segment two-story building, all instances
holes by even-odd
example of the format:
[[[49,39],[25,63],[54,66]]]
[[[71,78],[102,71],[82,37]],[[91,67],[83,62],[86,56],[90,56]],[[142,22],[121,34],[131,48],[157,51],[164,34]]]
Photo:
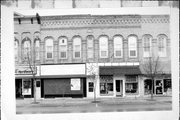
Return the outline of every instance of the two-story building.
[[[24,96],[25,97],[33,97],[33,85],[32,72],[29,66],[28,60],[32,60],[35,64],[34,71],[36,78],[36,95],[38,98],[57,97],[94,97],[94,89],[97,97],[129,97],[134,96],[136,97],[149,95],[152,87],[154,95],[169,95],[171,90],[171,69],[170,26],[169,27],[170,21],[169,15],[151,15],[121,14],[111,14],[95,15],[91,14],[67,15],[49,15],[38,18],[36,16],[14,17],[15,51],[16,68],[15,72],[16,76],[16,97]],[[150,78],[145,75],[144,64],[149,58],[153,59],[158,58],[158,65],[159,67],[153,83]]]

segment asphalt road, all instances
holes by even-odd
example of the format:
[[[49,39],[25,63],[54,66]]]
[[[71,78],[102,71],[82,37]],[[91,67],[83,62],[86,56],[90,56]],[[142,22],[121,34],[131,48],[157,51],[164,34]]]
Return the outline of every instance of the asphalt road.
[[[29,104],[17,105],[16,113],[19,114],[30,114],[49,113],[76,113],[95,112],[114,112],[133,111],[155,111],[168,110],[172,110],[172,105],[171,101],[134,101],[136,102],[128,101],[119,101],[121,102],[105,101],[107,102],[102,101],[98,103],[86,102],[81,101],[78,103],[77,104],[73,102],[69,103],[64,101],[64,104],[63,102],[59,103],[49,103]]]

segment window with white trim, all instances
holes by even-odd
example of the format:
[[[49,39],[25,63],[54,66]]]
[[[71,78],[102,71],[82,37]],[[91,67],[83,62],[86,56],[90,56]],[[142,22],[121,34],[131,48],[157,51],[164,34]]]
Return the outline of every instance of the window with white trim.
[[[164,35],[159,35],[158,38],[158,42],[157,40],[158,46],[158,53],[159,57],[166,57],[166,47],[167,37]]]
[[[75,37],[73,40],[73,58],[78,59],[76,58],[81,58],[81,38],[79,37]]]
[[[123,54],[123,41],[122,43],[123,40],[121,36],[115,36],[114,39],[114,57],[117,58],[122,58]]]
[[[35,40],[35,59],[38,60],[40,59],[40,40]]]
[[[105,36],[101,36],[99,39],[99,46],[100,58],[107,58],[108,56],[108,38]]]
[[[150,57],[151,56],[152,46],[152,37],[150,35],[147,35],[143,36],[143,40],[142,38],[143,44],[143,52],[144,50],[143,55],[145,57]]]
[[[63,37],[59,39],[59,58],[62,59],[66,59],[67,57],[67,38]]]
[[[15,59],[17,62],[18,58],[18,40],[15,40],[14,44],[15,54]]]
[[[25,59],[31,58],[31,45],[30,40],[25,40],[23,44],[23,55]]]
[[[46,59],[52,59],[53,57],[53,39],[49,38],[45,41],[45,43],[46,55]]]
[[[94,37],[92,36],[87,36],[87,54],[88,58],[93,58],[93,49]]]
[[[133,36],[129,36],[131,37],[128,37],[128,42],[129,54],[129,58],[133,58],[137,57],[137,37]]]

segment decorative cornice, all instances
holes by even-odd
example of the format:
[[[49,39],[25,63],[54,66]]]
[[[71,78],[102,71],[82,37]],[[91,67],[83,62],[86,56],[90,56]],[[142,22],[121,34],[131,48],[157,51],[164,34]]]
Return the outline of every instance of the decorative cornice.
[[[165,15],[153,16],[148,16],[130,15],[122,15],[120,16],[64,16],[66,17],[61,16],[45,17],[42,18],[42,25],[41,27],[42,29],[47,28],[57,28],[64,29],[71,28],[69,29],[76,28],[93,28],[98,26],[99,27],[106,27],[125,26],[126,29],[128,25],[129,26],[139,26],[143,23],[169,23],[169,16]]]

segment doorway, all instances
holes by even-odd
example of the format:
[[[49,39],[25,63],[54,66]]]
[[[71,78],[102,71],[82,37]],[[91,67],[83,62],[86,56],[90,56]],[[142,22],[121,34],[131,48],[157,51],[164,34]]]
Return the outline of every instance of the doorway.
[[[116,96],[118,97],[122,97],[123,95],[123,80],[116,80]]]

